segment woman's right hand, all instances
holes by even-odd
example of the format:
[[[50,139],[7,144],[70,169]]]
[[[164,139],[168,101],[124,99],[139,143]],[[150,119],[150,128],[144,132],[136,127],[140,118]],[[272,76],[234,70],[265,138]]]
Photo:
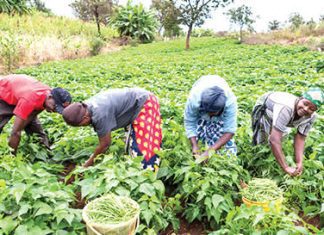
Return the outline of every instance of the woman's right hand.
[[[296,173],[296,168],[287,166],[288,167],[285,167],[284,171],[291,176],[294,176],[295,171]]]

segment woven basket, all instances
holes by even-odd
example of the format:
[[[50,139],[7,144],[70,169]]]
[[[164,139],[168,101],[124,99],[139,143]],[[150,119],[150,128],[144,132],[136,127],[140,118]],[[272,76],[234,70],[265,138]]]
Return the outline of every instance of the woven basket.
[[[88,205],[93,204],[91,203],[96,203],[97,200],[101,200],[104,198],[98,198],[92,201],[84,207],[83,211],[82,212],[82,217],[86,224],[87,230],[87,234],[90,235],[135,235],[137,229],[139,225],[139,219],[140,209],[138,203],[131,199],[126,197],[121,197],[128,200],[130,200],[128,201],[134,205],[134,207],[138,208],[138,212],[134,217],[127,221],[121,223],[115,224],[102,224],[90,222],[89,217],[88,219],[87,211]]]

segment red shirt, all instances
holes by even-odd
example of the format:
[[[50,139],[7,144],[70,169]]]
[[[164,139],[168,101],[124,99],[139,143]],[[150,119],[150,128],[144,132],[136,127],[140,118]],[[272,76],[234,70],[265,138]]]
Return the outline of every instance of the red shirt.
[[[44,103],[46,99],[47,95],[51,89],[47,86],[29,76],[25,75],[7,75],[9,76],[0,77],[0,99],[11,105],[15,105],[14,114],[24,120],[26,120],[31,113],[36,110],[44,110]]]

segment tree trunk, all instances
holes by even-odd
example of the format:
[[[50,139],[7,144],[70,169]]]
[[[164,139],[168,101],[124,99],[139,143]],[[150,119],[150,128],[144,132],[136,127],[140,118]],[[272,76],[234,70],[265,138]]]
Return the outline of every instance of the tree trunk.
[[[161,33],[163,26],[160,26],[158,30],[158,33],[161,37],[162,35],[162,33]]]
[[[243,37],[242,39],[243,35],[243,31],[242,27],[240,27],[240,31],[239,42],[242,43]]]
[[[190,49],[190,38],[193,26],[194,25],[190,24],[188,30],[186,40],[186,49]]]
[[[99,18],[98,6],[95,6],[94,11],[95,20],[97,25],[98,35],[101,36],[101,32]]]

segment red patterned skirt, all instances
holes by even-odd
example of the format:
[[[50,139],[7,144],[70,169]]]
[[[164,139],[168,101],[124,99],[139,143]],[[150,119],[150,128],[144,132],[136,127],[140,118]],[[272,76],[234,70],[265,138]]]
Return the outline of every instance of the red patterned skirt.
[[[162,137],[162,125],[160,111],[160,106],[157,98],[151,93],[149,97],[146,101],[137,117],[131,125],[130,136],[129,151],[131,156],[143,156],[142,164],[144,169],[148,168],[154,171],[157,171],[159,166],[160,161],[159,156],[155,153],[161,149]]]

